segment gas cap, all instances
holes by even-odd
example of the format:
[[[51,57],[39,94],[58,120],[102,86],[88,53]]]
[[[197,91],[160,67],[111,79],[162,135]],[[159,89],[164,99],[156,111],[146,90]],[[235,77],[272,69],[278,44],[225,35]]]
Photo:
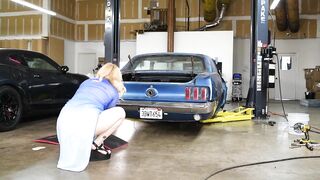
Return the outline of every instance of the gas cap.
[[[158,91],[154,88],[152,87],[154,86],[150,86],[146,91],[145,93],[147,97],[155,97],[158,93]]]

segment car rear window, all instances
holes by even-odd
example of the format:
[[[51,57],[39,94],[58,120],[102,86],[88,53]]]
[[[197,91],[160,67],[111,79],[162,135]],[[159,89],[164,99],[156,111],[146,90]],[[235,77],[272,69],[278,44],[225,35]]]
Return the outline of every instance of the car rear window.
[[[203,72],[204,70],[204,64],[202,59],[198,57],[184,56],[152,56],[148,57],[143,57],[140,59],[134,62],[133,67],[134,70],[147,71],[184,71]]]

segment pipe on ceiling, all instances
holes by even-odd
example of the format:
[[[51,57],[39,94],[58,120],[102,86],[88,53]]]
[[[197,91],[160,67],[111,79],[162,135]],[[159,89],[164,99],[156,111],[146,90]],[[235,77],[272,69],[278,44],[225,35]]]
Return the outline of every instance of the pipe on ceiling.
[[[300,27],[299,18],[299,1],[297,0],[287,0],[287,5],[288,21],[290,31],[294,33],[298,32]]]
[[[276,21],[277,27],[279,31],[286,31],[288,27],[287,15],[287,11],[286,2],[287,1],[284,0],[280,1],[275,10]]]
[[[212,22],[216,19],[217,9],[217,5],[216,7],[217,3],[216,0],[202,0],[202,1],[204,5],[203,7],[204,19],[207,22]]]
[[[215,19],[212,23],[207,24],[202,27],[201,27],[197,30],[203,31],[209,28],[212,28],[218,26],[223,19],[225,13],[230,3],[230,0],[218,0],[217,5],[218,3],[218,8],[216,5],[215,8],[217,8],[219,11],[219,16],[216,18]],[[206,6],[206,4],[203,5]]]
[[[300,27],[299,16],[299,0],[281,0],[275,10],[276,20],[277,26],[279,31],[286,31],[289,27],[289,30],[293,33],[294,33],[298,32]]]
[[[231,0],[218,0],[217,4],[218,2],[218,10],[221,11],[222,10],[222,6],[223,4],[226,5],[230,5]]]

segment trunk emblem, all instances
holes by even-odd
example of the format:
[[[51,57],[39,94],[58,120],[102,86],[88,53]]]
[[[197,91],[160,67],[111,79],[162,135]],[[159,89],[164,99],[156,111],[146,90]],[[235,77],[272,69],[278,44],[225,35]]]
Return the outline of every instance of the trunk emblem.
[[[147,89],[145,93],[147,97],[155,97],[158,93],[156,89],[154,88],[152,87],[154,86],[149,86],[151,87]]]

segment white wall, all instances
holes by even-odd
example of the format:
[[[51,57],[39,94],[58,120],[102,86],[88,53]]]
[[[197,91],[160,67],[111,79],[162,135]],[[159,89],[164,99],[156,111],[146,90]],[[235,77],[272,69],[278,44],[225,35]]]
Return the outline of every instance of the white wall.
[[[76,71],[75,67],[76,69],[75,63],[76,59],[75,55],[76,57],[76,48],[75,50],[76,46],[75,47],[76,43],[72,41],[65,40],[64,43],[64,65],[68,66],[69,68],[69,72],[73,73],[77,72]]]
[[[208,31],[204,32],[190,31],[188,32],[175,32],[174,37],[174,52],[191,53],[199,53],[204,54],[216,59],[220,62],[222,62],[222,75],[226,82],[229,89],[231,89],[232,78],[233,68],[233,31]],[[138,34],[137,37],[137,54],[149,53],[162,52],[167,52],[167,32],[148,32],[150,33]],[[231,96],[231,91],[228,91],[228,100]]]
[[[304,73],[303,68],[312,68],[320,64],[320,38],[316,39],[294,40],[277,40],[276,42],[277,52],[282,54],[289,53],[296,53],[298,61],[299,71],[296,77],[297,81],[296,93],[298,98],[304,98],[304,92],[306,91],[305,84]],[[245,98],[247,94],[249,85],[250,65],[250,39],[234,39],[233,52],[233,73],[241,73],[243,80],[243,97]],[[77,42],[65,41],[65,64],[70,68],[70,72],[77,72],[76,68],[77,58],[77,54],[85,52],[95,52],[97,55],[97,57],[104,57],[104,47],[102,42]],[[120,44],[120,52],[121,66],[128,61],[127,57],[129,54],[133,56],[137,54],[136,49],[136,41],[122,41]],[[231,93],[231,89],[229,89],[229,93]],[[284,93],[287,90],[283,89]]]
[[[298,72],[296,76],[291,78],[295,78],[297,83],[296,86],[296,95],[297,99],[304,99],[304,93],[306,89],[303,69],[308,68],[313,68],[317,65],[320,65],[320,39],[305,39],[303,40],[276,40],[277,53],[282,54],[295,53],[297,57],[298,65]],[[243,96],[246,97],[248,90],[249,85],[250,63],[250,39],[235,39],[234,44],[234,72],[242,73],[243,77]],[[286,91],[290,91],[290,89],[283,89],[283,93],[286,93]],[[269,93],[274,96],[273,92]],[[280,80],[285,81],[285,78]],[[269,96],[273,99],[274,97]]]
[[[98,61],[98,57],[104,57],[104,46],[103,42],[74,42],[66,40],[65,41],[65,64],[70,68],[69,72],[76,73],[78,73],[78,68],[77,70],[78,64],[79,54],[82,53],[95,53],[97,58],[97,63]],[[128,63],[128,57],[129,53],[132,56],[136,55],[136,42],[134,41],[121,41],[120,44],[120,67],[124,67],[123,66],[127,61]]]

